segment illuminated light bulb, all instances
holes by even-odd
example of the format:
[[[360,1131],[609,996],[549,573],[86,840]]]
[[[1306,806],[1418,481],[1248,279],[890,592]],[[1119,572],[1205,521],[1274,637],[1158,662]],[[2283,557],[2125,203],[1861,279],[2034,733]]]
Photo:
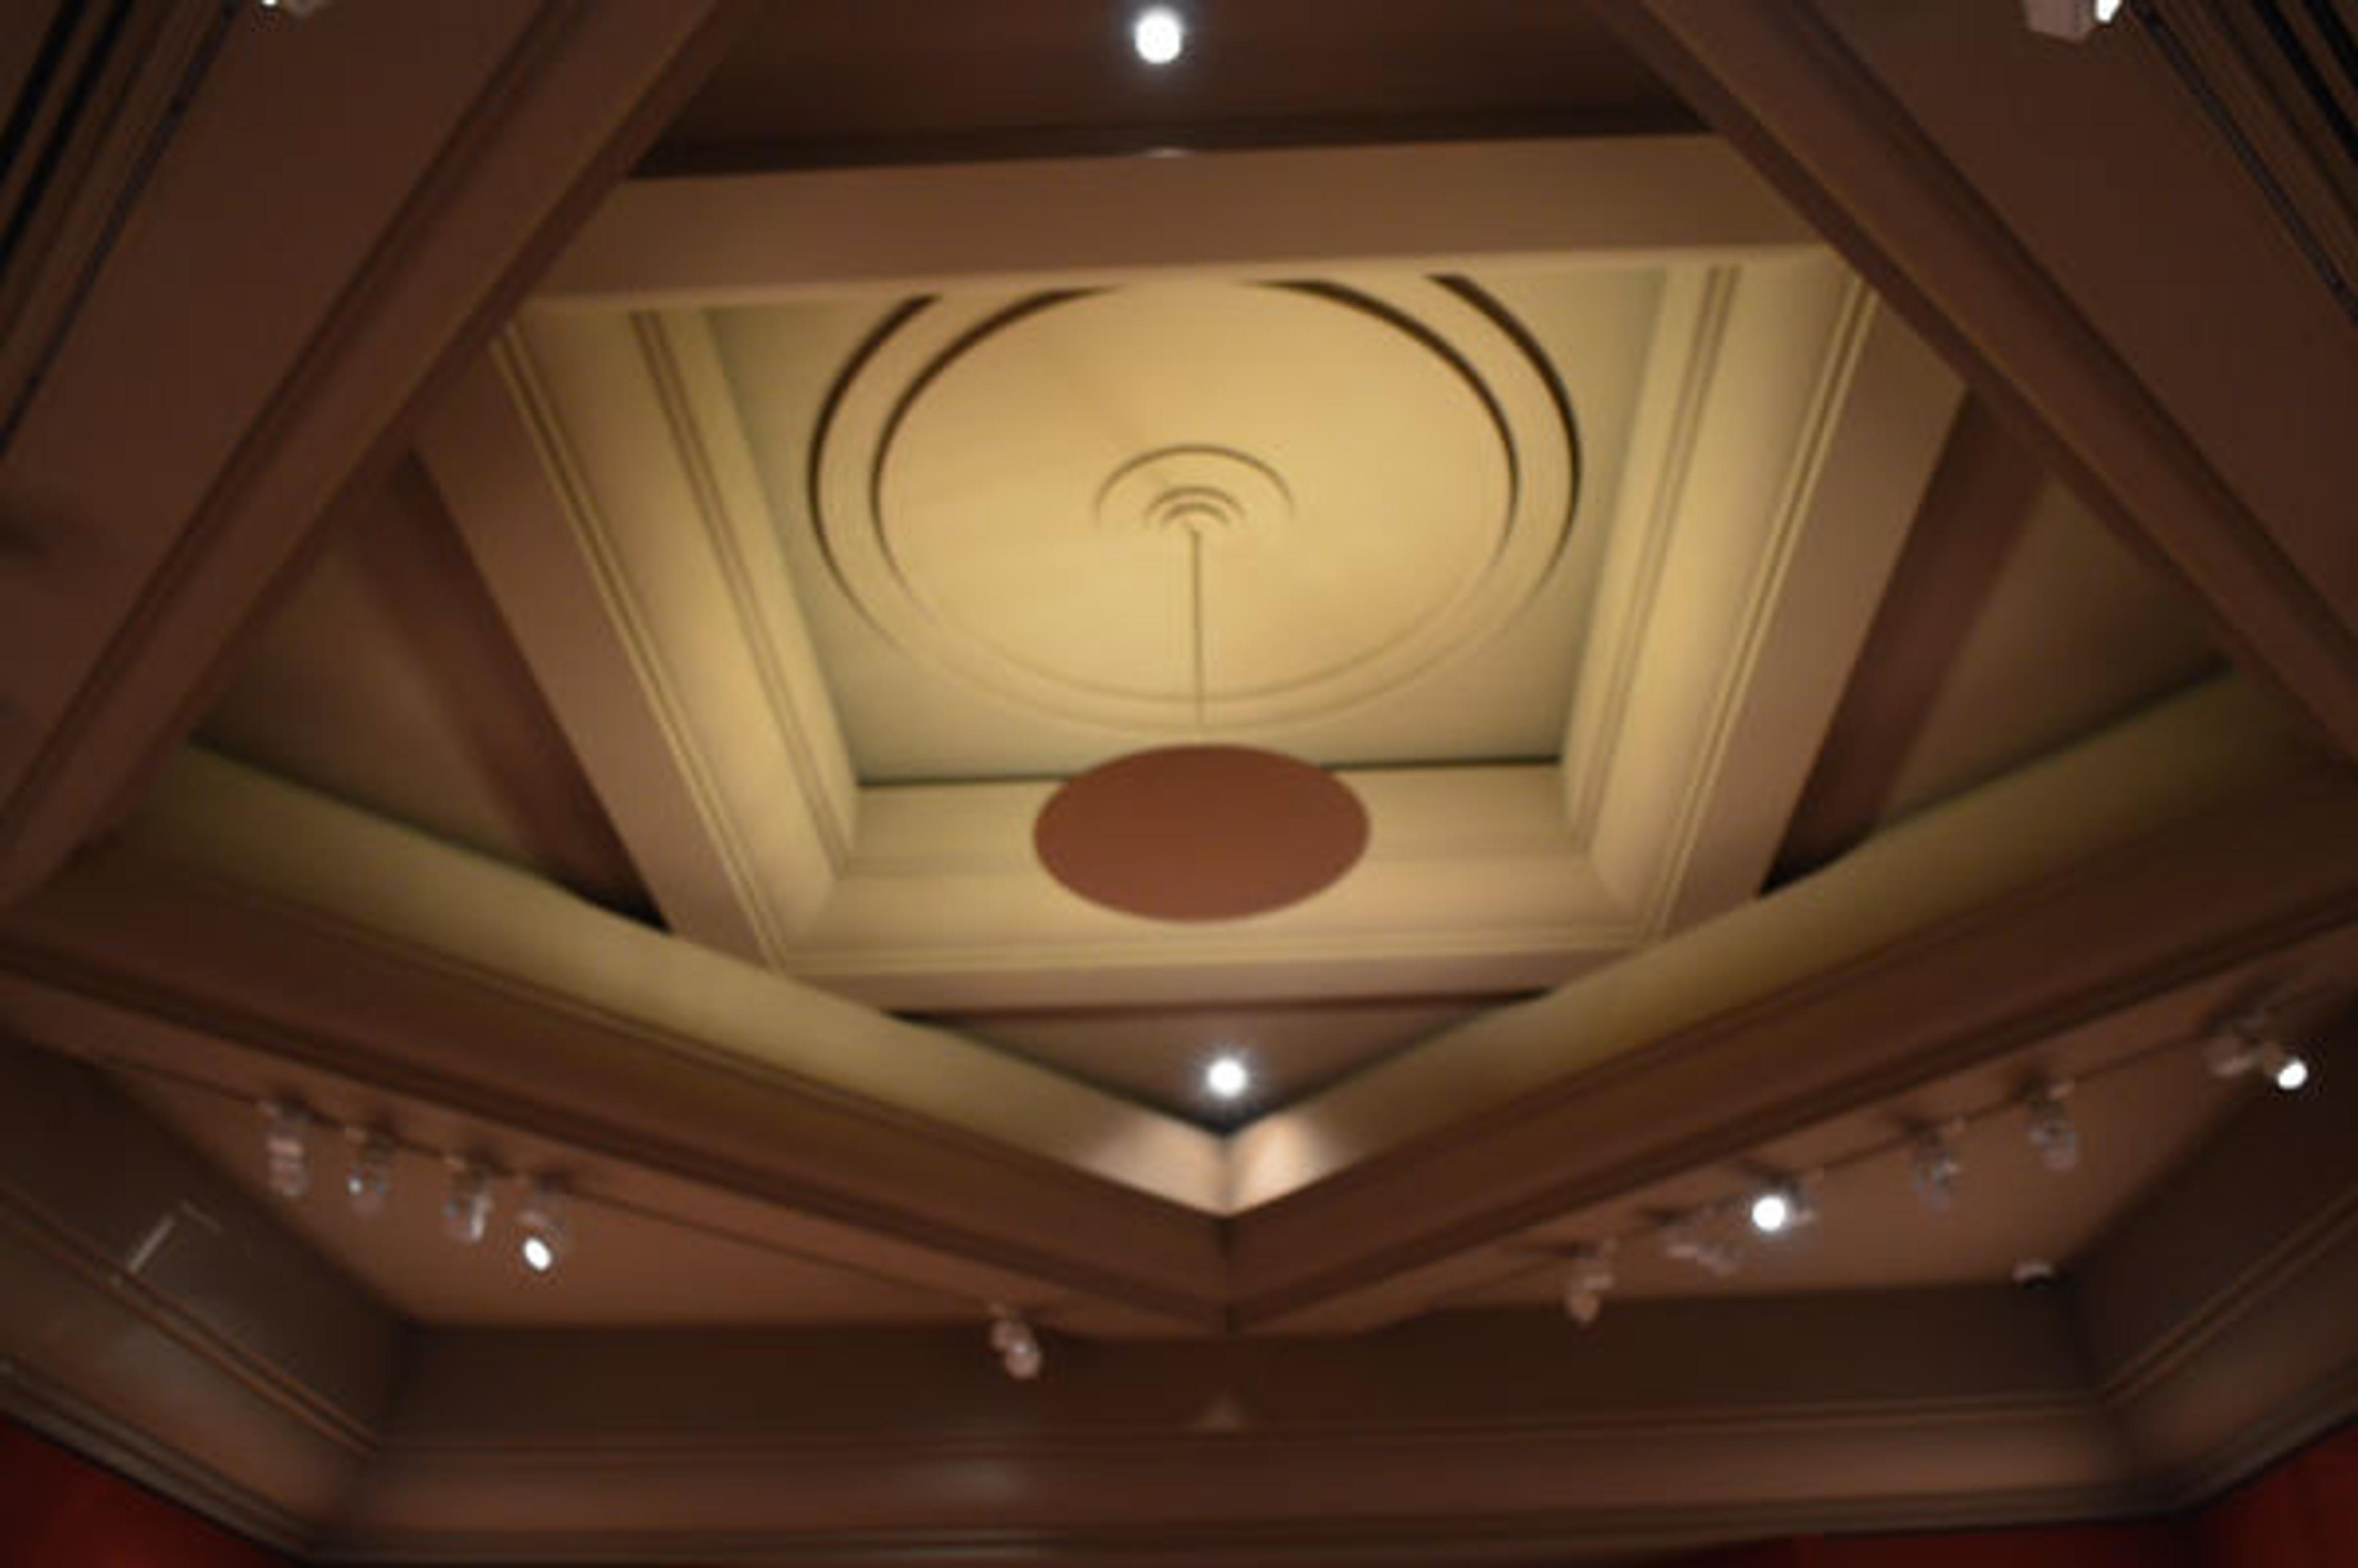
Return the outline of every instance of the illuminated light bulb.
[[[1232,1102],[1241,1098],[1251,1088],[1252,1077],[1249,1066],[1240,1054],[1231,1052],[1216,1056],[1205,1068],[1204,1082],[1206,1090],[1216,1098]]]
[[[549,1273],[571,1250],[571,1237],[563,1186],[552,1178],[537,1177],[530,1184],[516,1219],[520,1229],[519,1254],[528,1269],[538,1274]]]
[[[2251,1061],[2276,1089],[2288,1093],[2297,1092],[2309,1083],[2311,1072],[2306,1060],[2277,1042],[2271,1041],[2260,1044],[2251,1053]]]
[[[2313,1073],[2305,1059],[2271,1036],[2264,1018],[2251,1018],[2230,1025],[2226,1033],[2212,1037],[2204,1045],[2204,1060],[2212,1075],[2223,1079],[2234,1078],[2256,1070],[2281,1092],[2297,1092],[2309,1082]]]
[[[1755,1230],[1766,1236],[1780,1236],[1812,1223],[1817,1216],[1799,1180],[1783,1180],[1769,1185],[1755,1196],[1748,1207],[1748,1217]]]
[[[1184,49],[1186,32],[1185,25],[1179,13],[1168,5],[1152,5],[1139,13],[1132,24],[1131,34],[1133,48],[1141,59],[1151,65],[1163,66],[1175,61]]]

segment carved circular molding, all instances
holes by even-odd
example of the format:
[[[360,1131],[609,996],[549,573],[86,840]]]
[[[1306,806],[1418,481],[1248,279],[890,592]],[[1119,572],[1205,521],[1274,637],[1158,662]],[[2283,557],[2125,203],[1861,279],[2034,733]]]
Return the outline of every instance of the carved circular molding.
[[[868,343],[833,391],[810,461],[813,515],[827,563],[842,589],[880,631],[914,655],[1022,704],[1073,719],[1134,730],[1237,729],[1310,719],[1380,696],[1509,620],[1540,586],[1566,540],[1575,488],[1574,433],[1555,382],[1500,311],[1466,285],[1414,278],[1367,286],[1195,284],[913,303]]]
[[[1120,757],[1070,780],[1051,797],[1034,823],[1034,846],[1044,864],[1063,885],[1092,902],[1130,914],[1170,921],[1230,920],[1298,903],[1338,881],[1363,855],[1370,822],[1362,804],[1346,784],[1317,767],[1274,752],[1237,746],[1195,745],[1154,749]]]

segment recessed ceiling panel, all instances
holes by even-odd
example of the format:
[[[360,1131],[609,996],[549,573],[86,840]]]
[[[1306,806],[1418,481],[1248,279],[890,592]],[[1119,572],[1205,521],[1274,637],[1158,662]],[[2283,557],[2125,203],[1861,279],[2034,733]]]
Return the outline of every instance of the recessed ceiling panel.
[[[1560,749],[1598,550],[1660,292],[1657,273],[1615,269],[1471,281],[1406,275],[1314,282],[1202,281],[1054,293],[978,293],[888,305],[767,306],[715,312],[715,337],[860,774],[867,782],[1071,773],[1140,745],[1212,738],[1247,741],[1329,764],[1548,758]]]

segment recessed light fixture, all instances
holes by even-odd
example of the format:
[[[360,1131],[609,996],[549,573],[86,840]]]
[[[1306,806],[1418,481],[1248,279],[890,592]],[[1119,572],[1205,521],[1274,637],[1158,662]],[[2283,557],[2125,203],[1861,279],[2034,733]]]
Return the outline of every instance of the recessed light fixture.
[[[1181,15],[1171,6],[1159,5],[1147,7],[1137,14],[1132,22],[1131,34],[1133,48],[1141,59],[1151,65],[1161,66],[1171,64],[1180,57],[1185,46],[1186,29]]]
[[[1225,1101],[1234,1101],[1242,1098],[1252,1087],[1252,1075],[1249,1065],[1240,1054],[1231,1051],[1217,1055],[1205,1067],[1203,1087],[1213,1098]]]

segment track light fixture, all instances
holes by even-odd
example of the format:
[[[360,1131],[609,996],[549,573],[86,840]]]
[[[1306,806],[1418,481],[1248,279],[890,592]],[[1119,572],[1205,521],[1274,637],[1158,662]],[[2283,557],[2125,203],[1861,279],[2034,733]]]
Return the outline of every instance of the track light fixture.
[[[535,1176],[528,1184],[518,1216],[519,1254],[527,1268],[536,1274],[549,1273],[570,1252],[571,1239],[564,1187],[555,1178]]]
[[[486,1235],[493,1201],[492,1172],[482,1164],[461,1155],[445,1158],[449,1173],[449,1185],[442,1211],[444,1232],[452,1241],[470,1246],[480,1244]]]
[[[2224,1033],[2207,1042],[2204,1050],[2205,1063],[2215,1076],[2231,1079],[2255,1071],[2281,1092],[2297,1092],[2307,1086],[2312,1076],[2307,1060],[2277,1039],[2263,1021],[2255,1019],[2236,1022]]]
[[[2022,0],[2026,25],[2037,34],[2072,42],[2082,41],[2098,28],[2115,21],[2125,7],[2125,0]]]
[[[1672,1260],[1689,1263],[1714,1278],[1723,1279],[1734,1275],[1741,1268],[1741,1252],[1731,1241],[1704,1235],[1702,1217],[1691,1215],[1671,1223],[1661,1230],[1660,1239],[1663,1256]]]
[[[1616,1243],[1609,1238],[1600,1242],[1580,1247],[1570,1255],[1564,1299],[1566,1314],[1581,1327],[1591,1326],[1600,1315],[1605,1294],[1617,1283],[1612,1260]]]
[[[1037,1379],[1044,1367],[1044,1351],[1035,1332],[1022,1314],[1009,1307],[994,1306],[989,1337],[992,1350],[999,1356],[1003,1370],[1011,1379],[1027,1382]]]
[[[390,1135],[382,1130],[352,1127],[344,1130],[353,1149],[344,1184],[349,1205],[355,1214],[370,1218],[383,1212],[390,1195],[397,1148]]]
[[[263,1101],[259,1108],[265,1122],[264,1139],[267,1183],[271,1191],[288,1200],[298,1199],[308,1192],[311,1180],[308,1138],[314,1119],[307,1108],[290,1098]]]
[[[2079,1131],[2065,1102],[2073,1086],[2066,1079],[2039,1086],[2026,1098],[2027,1135],[2042,1166],[2052,1173],[2065,1173],[2076,1169],[2082,1152]]]
[[[1922,1206],[1934,1213],[1946,1213],[1953,1207],[1963,1173],[1963,1162],[1954,1141],[1962,1131],[1962,1123],[1954,1123],[1921,1132],[1911,1144],[1909,1153],[1912,1184]]]

